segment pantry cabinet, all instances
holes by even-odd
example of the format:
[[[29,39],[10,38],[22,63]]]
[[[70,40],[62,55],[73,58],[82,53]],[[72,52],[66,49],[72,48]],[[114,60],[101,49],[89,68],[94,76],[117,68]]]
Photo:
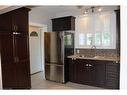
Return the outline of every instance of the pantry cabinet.
[[[1,57],[2,75],[3,89],[27,89],[31,88],[30,70],[29,52],[29,45],[28,25],[28,15],[29,9],[25,8],[21,8],[14,10],[4,14],[0,15],[0,22],[1,20],[0,27],[0,49]]]

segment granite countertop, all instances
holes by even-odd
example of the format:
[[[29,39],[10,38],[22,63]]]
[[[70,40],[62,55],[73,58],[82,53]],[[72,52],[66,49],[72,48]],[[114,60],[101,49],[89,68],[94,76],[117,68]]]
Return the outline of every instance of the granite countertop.
[[[120,58],[118,57],[108,57],[100,56],[90,57],[86,57],[82,55],[73,55],[66,57],[68,58],[79,59],[83,59],[96,60],[101,60],[110,61],[114,61],[119,62],[120,60]]]

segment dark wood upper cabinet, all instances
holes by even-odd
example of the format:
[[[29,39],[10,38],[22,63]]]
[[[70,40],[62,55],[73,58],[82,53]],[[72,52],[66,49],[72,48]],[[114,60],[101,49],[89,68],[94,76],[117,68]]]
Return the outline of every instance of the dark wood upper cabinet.
[[[24,9],[26,10],[20,9],[13,11],[12,14],[12,19],[13,25],[12,23],[13,30],[18,32],[19,33],[24,34],[28,34],[28,13],[29,9]],[[20,19],[19,20],[19,18],[20,18]]]
[[[0,49],[1,57],[2,71],[2,75],[3,89],[27,89],[31,88],[30,68],[29,53],[29,43],[28,26],[28,13],[29,9],[25,8],[20,8],[15,10],[14,10],[4,14],[0,15],[0,22],[1,20],[0,27]]]
[[[6,13],[5,14],[1,14],[0,17],[1,24],[0,25],[0,30],[3,31],[8,31],[15,32],[23,34],[28,34],[28,27],[27,29],[28,25],[28,13],[29,9],[25,8],[20,8]]]
[[[0,23],[1,21],[0,26],[0,31],[8,32],[8,31],[13,30],[12,23],[12,15],[9,11],[8,13],[2,14],[0,16]],[[5,21],[5,19],[6,19],[6,20]],[[13,31],[11,31],[11,32],[12,32]]]
[[[52,19],[52,30],[53,32],[60,31],[74,30],[75,30],[75,17],[71,16],[66,17],[56,18]]]

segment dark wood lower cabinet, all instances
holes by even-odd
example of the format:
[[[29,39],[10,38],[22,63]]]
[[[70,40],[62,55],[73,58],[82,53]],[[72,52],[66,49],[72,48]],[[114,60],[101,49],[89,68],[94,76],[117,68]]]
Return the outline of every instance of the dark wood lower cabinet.
[[[120,68],[120,64],[116,64],[115,62],[109,62],[109,64],[106,64],[106,81],[105,85],[106,83],[106,88],[110,88],[119,89],[119,78],[120,76],[119,77],[120,73],[119,75],[120,71],[119,73],[120,69],[119,66]]]
[[[73,82],[84,84],[88,84],[88,85],[93,83],[94,78],[95,74],[95,69],[93,65],[95,64],[90,63],[92,64],[88,64],[89,62],[90,61],[78,60],[72,59],[74,60],[70,59],[69,60],[69,79],[72,83]]]
[[[105,87],[105,74],[106,76],[105,71],[106,73],[105,69],[106,71],[105,64],[103,61],[95,61],[95,65],[94,65],[96,69],[95,72],[95,77],[94,75],[95,79],[94,82],[95,86],[101,87]]]
[[[119,89],[119,63],[118,63],[111,61],[95,60],[79,59],[68,59],[69,61],[68,60],[69,68],[69,81],[82,84],[94,86],[106,88],[113,89]]]

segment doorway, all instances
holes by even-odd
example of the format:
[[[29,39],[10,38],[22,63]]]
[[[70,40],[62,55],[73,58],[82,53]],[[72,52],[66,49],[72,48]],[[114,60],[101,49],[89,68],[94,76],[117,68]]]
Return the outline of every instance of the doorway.
[[[42,37],[41,36],[42,28],[37,26],[34,26],[30,25],[29,28],[29,41],[30,55],[30,68],[31,74],[35,74],[41,72],[43,72],[44,71],[43,66],[44,64],[42,60],[43,60],[42,57],[42,45],[44,45],[40,42],[42,42],[41,39]]]

